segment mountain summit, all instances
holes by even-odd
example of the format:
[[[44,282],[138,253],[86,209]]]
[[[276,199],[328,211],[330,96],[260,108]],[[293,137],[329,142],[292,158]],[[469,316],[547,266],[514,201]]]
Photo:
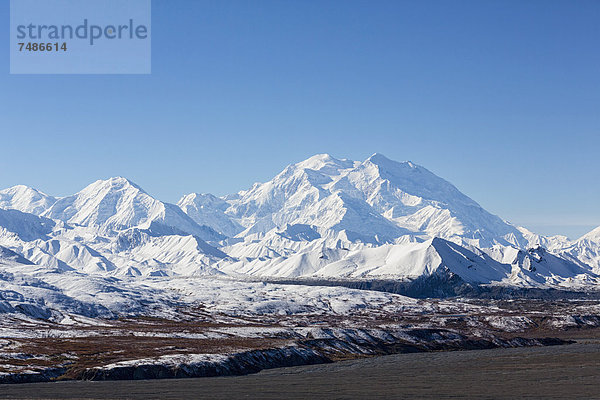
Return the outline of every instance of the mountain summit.
[[[223,237],[210,228],[198,225],[176,205],[161,202],[148,194],[136,184],[123,177],[115,177],[107,180],[98,180],[74,195],[60,199],[53,204],[51,208],[44,213],[45,217],[60,220],[72,225],[98,228],[104,232],[116,232],[135,227],[149,231],[155,234],[161,234],[178,233],[195,235],[205,240],[218,240]]]
[[[439,237],[476,246],[490,246],[494,244],[525,246],[527,241],[518,229],[485,210],[453,185],[424,168],[412,162],[397,162],[377,153],[362,162],[335,158],[327,154],[320,154],[303,161],[290,165],[268,182],[256,184],[248,190],[224,198],[229,207],[220,206],[231,221],[244,227],[244,234],[255,233],[265,233],[273,229],[282,229],[289,225],[309,225],[337,232],[343,231],[351,238],[365,242],[377,243],[392,242],[401,236],[408,235]]]
[[[55,198],[40,191],[24,185],[18,185],[13,187],[6,189],[0,191],[0,208],[5,209],[12,209],[37,215],[39,215],[46,211],[56,200]]]
[[[578,240],[581,241],[586,241],[596,242],[600,243],[600,227],[598,227],[583,236]]]

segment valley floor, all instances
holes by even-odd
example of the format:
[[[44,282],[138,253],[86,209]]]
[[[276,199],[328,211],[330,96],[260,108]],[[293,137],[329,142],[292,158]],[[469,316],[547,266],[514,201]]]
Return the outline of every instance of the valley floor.
[[[0,385],[0,398],[51,399],[169,399],[192,398],[228,399],[232,398],[291,399],[311,398],[352,399],[362,398],[369,399],[389,398],[404,399],[426,398],[447,399],[467,398],[500,399],[561,399],[600,398],[597,388],[600,383],[600,331],[589,330],[576,339],[576,344],[561,346],[402,354],[346,361],[330,364],[266,370],[256,374],[238,377],[231,377],[143,381],[87,382],[74,381],[68,382],[14,385]]]
[[[556,300],[424,299],[418,300],[396,295],[337,288],[311,288],[313,300],[321,290],[320,306],[311,308],[300,307],[296,312],[282,308],[282,303],[272,299],[258,304],[276,304],[275,310],[288,310],[287,314],[273,311],[272,307],[244,310],[211,309],[200,304],[174,309],[176,319],[146,316],[121,317],[116,319],[89,318],[71,314],[61,317],[60,322],[31,318],[19,313],[4,314],[0,320],[0,383],[23,383],[76,380],[125,380],[208,377],[252,374],[262,370],[303,365],[326,364],[331,362],[401,353],[437,352],[443,350],[471,350],[536,346],[553,346],[565,344],[572,335],[594,336],[600,328],[600,312],[597,300]],[[283,285],[279,289],[290,295],[303,288]],[[372,300],[369,305],[360,301],[359,294]],[[324,313],[323,304],[334,308]],[[269,296],[273,296],[274,290],[268,289]],[[255,301],[248,297],[248,306]]]

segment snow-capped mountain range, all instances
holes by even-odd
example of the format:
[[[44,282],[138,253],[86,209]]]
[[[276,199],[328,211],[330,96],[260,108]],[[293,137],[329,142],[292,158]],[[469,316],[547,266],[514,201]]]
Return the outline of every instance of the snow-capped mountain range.
[[[120,177],[97,181],[72,196],[56,198],[24,185],[0,190],[0,263],[22,264],[24,269],[34,265],[64,274],[80,274],[133,279],[137,276],[178,276],[211,275],[260,278],[347,279],[391,279],[408,280],[440,274],[453,274],[470,283],[542,287],[595,288],[600,282],[600,227],[574,242],[562,236],[544,237],[515,226],[488,212],[450,183],[412,162],[395,162],[378,153],[361,162],[334,158],[323,153],[289,166],[269,181],[231,195],[220,197],[209,194],[192,193],[185,196],[175,205],[158,200],[131,181]]]

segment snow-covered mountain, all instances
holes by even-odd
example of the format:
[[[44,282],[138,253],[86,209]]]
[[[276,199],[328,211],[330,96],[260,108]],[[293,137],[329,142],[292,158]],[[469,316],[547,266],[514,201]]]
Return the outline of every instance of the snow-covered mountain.
[[[96,181],[71,197],[55,198],[21,185],[0,192],[0,243],[2,253],[23,264],[32,263],[58,274],[71,273],[119,277],[219,275],[256,278],[349,279],[391,279],[404,281],[449,274],[469,283],[545,287],[596,287],[600,274],[600,227],[574,242],[560,236],[545,237],[515,226],[488,212],[450,183],[412,162],[396,162],[376,153],[364,161],[352,161],[321,155],[290,165],[268,182],[255,184],[247,190],[223,197],[193,193],[184,197],[175,205],[155,199],[133,182],[120,177]]]
[[[215,242],[226,238],[209,227],[197,224],[177,206],[156,200],[131,181],[119,177],[106,180],[99,180],[72,196],[56,199],[49,196],[36,196],[36,189],[21,187],[13,188],[2,192],[14,194],[11,198],[5,197],[4,209],[0,209],[0,243],[36,264],[63,272],[76,271],[88,274],[96,274],[160,276],[177,274],[216,273],[209,265],[227,256],[204,240]],[[17,205],[23,209],[37,210],[42,216],[11,209]],[[45,199],[43,207],[37,207],[41,199]]]
[[[225,272],[246,274],[266,277],[270,276],[292,278],[300,277],[345,278],[414,279],[423,276],[429,276],[447,270],[458,275],[467,282],[484,283],[492,281],[500,281],[510,274],[510,266],[495,261],[484,252],[475,253],[454,243],[438,238],[434,238],[420,243],[388,244],[375,247],[350,249],[342,248],[324,248],[298,252],[288,257],[260,257],[247,262],[232,263],[222,268]]]
[[[97,228],[104,233],[117,232],[136,227],[156,235],[175,234],[189,234],[197,236],[205,240],[212,241],[220,240],[225,238],[209,227],[198,225],[177,206],[154,199],[133,182],[121,177],[117,177],[106,180],[98,180],[74,195],[57,200],[43,215],[49,218],[60,220],[71,225]]]
[[[471,244],[486,247],[495,243],[523,246],[526,242],[518,229],[486,211],[476,202],[460,192],[456,187],[422,167],[410,162],[402,163],[390,160],[380,154],[375,154],[348,172],[345,178],[336,183],[335,189],[349,192],[361,197],[379,213],[400,226],[413,231],[421,231],[430,236],[459,241],[466,241]]]
[[[594,268],[595,273],[600,273],[600,227],[599,227],[584,235],[573,243],[569,243],[565,244],[559,248],[554,250],[559,252],[564,256],[568,257],[574,260],[580,261]]]
[[[600,243],[600,227],[598,227],[583,236],[577,241],[581,242],[585,241],[589,242]]]
[[[353,241],[378,244],[391,242],[398,237],[413,233],[381,215],[351,187],[341,189],[335,186],[355,167],[354,161],[338,160],[326,155],[317,155],[303,162],[289,166],[269,182],[255,185],[248,190],[225,198],[230,205],[225,213],[247,229],[241,234],[265,233],[272,229],[284,227],[288,225],[311,225],[344,233]]]
[[[448,182],[412,162],[401,163],[390,160],[380,154],[375,154],[363,162],[336,159],[325,153],[289,166],[267,183],[255,184],[251,189],[223,198],[229,205],[220,204],[220,208],[234,222],[246,228],[239,236],[257,233],[265,233],[273,229],[281,229],[288,225],[309,225],[345,233],[350,240],[376,244],[392,243],[404,235],[427,237],[440,237],[460,243],[466,243],[477,246],[490,246],[494,244],[513,245],[524,248],[528,241],[518,229],[487,211]],[[190,214],[196,211],[183,208]]]
[[[0,264],[6,264],[8,263],[12,264],[33,265],[33,263],[25,258],[19,254],[5,247],[0,246]]]
[[[40,215],[52,206],[56,202],[55,198],[35,189],[23,185],[19,185],[4,190],[0,190],[0,209],[12,209],[37,215]]]
[[[0,236],[15,236],[24,241],[30,241],[42,238],[46,238],[48,234],[52,232],[56,225],[54,221],[50,219],[36,216],[36,215],[23,212],[16,210],[6,210],[0,209]]]
[[[531,287],[558,287],[581,288],[590,285],[594,286],[600,284],[600,275],[596,269],[576,258],[565,255],[551,253],[541,247],[524,250],[499,245],[483,250],[473,247],[468,248],[440,238],[434,238],[423,242],[409,242],[398,244],[386,244],[374,247],[355,246],[354,248],[332,248],[324,246],[317,246],[283,255],[274,252],[253,258],[240,258],[234,261],[219,262],[219,269],[235,276],[240,274],[259,277],[332,279],[380,279],[405,281],[434,276],[443,276],[449,273],[456,275],[466,282],[478,284],[493,283],[512,286]]]
[[[211,194],[204,194],[192,193],[181,198],[177,205],[190,217],[197,223],[211,228],[218,232],[230,237],[234,236],[245,229],[241,226],[224,213],[230,207],[226,201]]]

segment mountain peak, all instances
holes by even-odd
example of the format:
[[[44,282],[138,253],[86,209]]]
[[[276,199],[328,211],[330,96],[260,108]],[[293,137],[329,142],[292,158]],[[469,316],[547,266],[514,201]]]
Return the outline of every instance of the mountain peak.
[[[320,160],[325,162],[328,161],[335,160],[335,158],[329,154],[327,153],[318,153],[320,154],[316,154],[305,161],[314,160]]]
[[[13,209],[34,214],[39,215],[48,209],[56,200],[55,198],[44,193],[36,189],[23,185],[17,185],[0,191],[0,208],[9,209]]]
[[[378,166],[385,168],[390,168],[407,167],[413,169],[424,169],[424,168],[410,161],[399,162],[388,158],[384,155],[380,153],[375,153],[364,162],[369,162]]]
[[[16,195],[17,194],[35,194],[47,196],[46,194],[34,188],[24,185],[17,185],[1,190],[0,191],[0,195],[12,194]]]
[[[308,169],[325,172],[330,171],[330,172],[335,171],[342,169],[352,168],[354,166],[354,162],[349,160],[343,159],[337,159],[329,154],[323,153],[325,154],[317,154],[309,158],[294,165],[296,167],[303,169]]]
[[[140,186],[125,177],[118,176],[105,179],[100,179],[87,186],[75,195],[82,195],[89,198],[96,197],[105,197],[112,193],[121,193],[122,196],[125,193],[131,193],[131,195],[138,195],[136,194],[149,195]]]
[[[230,236],[234,236],[238,233],[243,230],[243,227],[231,220],[225,213],[229,205],[226,201],[209,193],[192,193],[182,197],[176,205],[199,225],[207,226],[213,229],[217,232]]]
[[[133,182],[123,177],[114,177],[104,180],[98,180],[74,195],[59,200],[43,215],[51,218],[60,220],[73,225],[99,228],[102,232],[109,234],[133,228],[138,228],[149,232],[154,235],[191,234],[207,240],[219,240],[223,237],[210,228],[198,225],[177,206],[169,203],[164,203],[154,198]]]
[[[88,186],[89,187],[93,186],[97,187],[101,186],[102,187],[109,187],[116,190],[121,190],[130,188],[134,188],[140,191],[144,192],[142,188],[138,185],[132,181],[124,177],[120,176],[115,176],[117,177],[113,177],[103,180],[99,180]]]
[[[579,238],[578,241],[582,241],[587,240],[594,242],[600,242],[600,227],[597,227],[588,233]]]
[[[107,226],[111,228],[121,229],[127,227],[135,226],[149,219],[150,217],[164,212],[164,206],[145,192],[133,182],[123,177],[113,177],[103,180],[98,180],[87,186],[76,194],[60,199],[47,211],[46,216],[77,225],[90,226]]]
[[[409,161],[396,162],[376,152],[364,162],[337,159],[328,154],[318,154],[304,161],[289,166],[272,180],[225,199],[230,207],[225,210],[225,214],[251,232],[266,232],[272,228],[295,224],[312,225],[338,232],[344,230],[365,238],[375,236],[395,239],[409,231],[419,235],[424,234],[449,239],[459,237],[468,239],[478,243],[506,243],[505,236],[511,234],[519,239],[521,234],[515,228],[489,213],[451,184],[428,170]]]
[[[372,154],[367,160],[371,161],[375,163],[380,162],[389,162],[393,160],[391,160],[381,153],[375,152],[377,153]]]
[[[212,210],[217,210],[224,211],[229,205],[222,199],[212,194],[208,193],[191,193],[186,195],[185,195],[178,201],[177,205],[187,213],[186,209],[189,207],[198,208],[204,208]]]
[[[19,184],[20,185],[16,185],[2,191],[7,191],[11,190],[16,191],[25,191],[32,190],[37,192],[37,190],[31,187],[25,185]]]

